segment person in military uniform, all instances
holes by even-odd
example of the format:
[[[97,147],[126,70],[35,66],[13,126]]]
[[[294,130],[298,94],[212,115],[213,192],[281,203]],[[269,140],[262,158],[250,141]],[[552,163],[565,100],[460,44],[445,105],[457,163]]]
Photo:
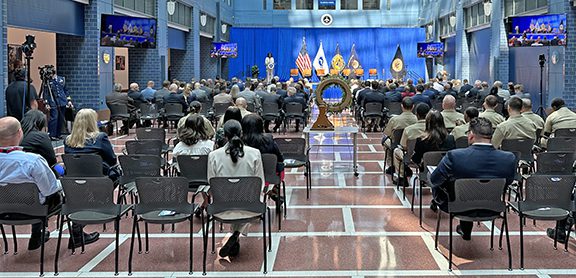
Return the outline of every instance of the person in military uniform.
[[[544,121],[541,116],[536,114],[532,112],[532,104],[531,99],[527,98],[523,98],[522,101],[523,102],[522,111],[521,111],[523,116],[533,121],[538,129],[543,130],[544,126]]]
[[[510,98],[508,102],[508,107],[509,119],[498,125],[495,130],[492,139],[492,143],[495,148],[499,148],[501,145],[503,140],[508,139],[536,139],[536,126],[530,119],[523,117],[521,113],[522,107],[522,100],[519,98]]]
[[[469,129],[469,123],[472,119],[480,117],[479,116],[479,112],[477,108],[475,107],[469,107],[465,110],[464,115],[465,121],[466,123],[455,127],[452,131],[451,134],[454,138],[455,140],[462,137],[466,137]]]
[[[50,119],[48,123],[48,132],[52,140],[60,140],[62,129],[65,125],[65,121],[66,107],[68,103],[68,93],[65,86],[65,79],[62,77],[55,74],[42,89],[42,95],[50,109]]]
[[[423,103],[419,103],[416,107],[415,110],[417,118],[417,122],[405,128],[402,134],[400,142],[400,146],[394,150],[394,168],[398,168],[404,155],[403,150],[407,150],[407,144],[409,140],[415,140],[420,137],[424,136],[426,127],[426,117],[431,108],[427,104]]]
[[[417,117],[412,113],[413,103],[411,97],[406,97],[402,100],[401,107],[403,112],[399,115],[392,117],[389,121],[385,128],[384,132],[384,136],[382,139],[382,144],[385,150],[391,152],[391,138],[394,130],[404,129],[409,126],[417,122]],[[394,166],[390,166],[386,171],[387,174],[393,174],[395,170]],[[387,161],[386,160],[387,165],[392,165],[392,158],[389,154]]]
[[[558,129],[567,128],[576,128],[576,114],[566,107],[563,99],[559,98],[554,98],[551,103],[553,111],[546,119],[543,131],[545,136],[548,137]]]
[[[456,104],[456,100],[454,96],[448,94],[443,98],[442,105],[443,110],[441,113],[444,119],[445,125],[448,130],[451,130],[458,125],[462,124],[465,122],[463,114],[458,112],[455,110]]]
[[[495,127],[501,123],[505,121],[505,118],[501,115],[496,112],[495,113],[495,109],[498,104],[498,99],[496,96],[492,95],[488,95],[484,100],[483,106],[484,108],[484,112],[480,113],[479,116],[485,118],[491,122],[493,127]]]

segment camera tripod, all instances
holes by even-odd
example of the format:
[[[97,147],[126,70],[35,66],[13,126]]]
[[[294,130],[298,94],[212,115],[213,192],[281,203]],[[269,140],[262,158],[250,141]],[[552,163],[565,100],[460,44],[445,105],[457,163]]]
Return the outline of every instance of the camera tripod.
[[[58,105],[57,97],[54,93],[51,86],[50,81],[54,77],[51,75],[43,75],[41,74],[41,81],[42,80],[40,92],[39,96],[43,97],[46,99],[44,96],[45,93],[48,93],[50,98],[52,98],[54,106],[54,107],[50,106],[50,110],[55,109],[56,109],[57,113],[57,119],[58,123],[56,125],[57,131],[56,131],[58,135],[62,130],[63,125],[59,124],[63,121],[64,117],[59,106]],[[56,134],[50,134],[50,137],[56,137]],[[41,73],[42,73],[43,72],[41,67]],[[51,114],[53,113],[48,113]]]
[[[540,91],[539,93],[540,101],[538,109],[536,110],[536,114],[540,115],[542,118],[546,118],[546,114],[543,102],[543,86],[544,68],[546,61],[545,55],[540,53],[539,57],[540,75]]]

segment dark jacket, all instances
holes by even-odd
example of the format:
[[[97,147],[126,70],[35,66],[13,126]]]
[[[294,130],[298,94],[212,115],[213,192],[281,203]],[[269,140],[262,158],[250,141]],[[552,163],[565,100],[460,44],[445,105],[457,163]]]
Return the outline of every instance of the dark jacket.
[[[25,108],[22,112],[23,104],[23,98],[24,94],[27,90],[27,85],[25,81],[15,81],[8,86],[5,91],[6,95],[6,109],[7,116],[11,116],[14,117],[20,121],[22,118],[24,113],[31,109],[30,104],[32,100],[36,100],[38,97],[35,89],[33,85],[30,85],[30,92],[27,93],[25,99]]]
[[[86,140],[84,148],[75,148],[68,146],[65,139],[64,142],[64,153],[69,154],[96,154],[102,157],[103,163],[103,173],[108,174],[110,167],[111,167],[117,164],[117,158],[114,152],[114,149],[108,138],[107,134],[100,132],[97,137],[92,140]]]
[[[36,131],[31,131],[25,135],[19,146],[22,146],[24,151],[37,154],[43,157],[47,162],[50,167],[54,166],[57,162],[56,156],[48,134],[46,132]]]
[[[366,95],[365,93],[364,99],[362,105],[364,108],[367,103],[381,103],[383,108],[385,107],[386,97],[386,96],[378,91],[370,90]]]
[[[386,96],[390,102],[402,102],[402,96],[401,92],[397,91],[387,92]]]
[[[142,93],[138,91],[129,91],[128,94],[129,97],[134,100],[134,104],[136,108],[139,108],[141,104],[145,103],[149,103],[148,102]]]
[[[183,112],[186,112],[188,108],[188,104],[185,100],[183,95],[175,93],[171,93],[165,96],[164,97],[164,104],[171,103],[178,103],[182,105]]]
[[[284,102],[283,109],[286,110],[286,105],[289,103],[298,103],[302,104],[302,107],[303,111],[301,112],[304,112],[306,108],[306,103],[305,99],[302,98],[295,95],[293,96],[289,96],[284,99]]]
[[[471,90],[473,87],[472,85],[468,84],[463,84],[465,85],[461,86],[459,93],[459,95],[463,95],[467,92]]]
[[[453,150],[448,152],[442,160],[435,171],[431,175],[430,179],[435,201],[439,204],[440,208],[445,209],[447,208],[448,197],[442,189],[447,190],[451,197],[453,194],[453,184],[456,179],[467,178],[505,178],[507,184],[511,184],[515,177],[517,162],[514,154],[496,149],[490,145],[473,145],[467,148]]]
[[[265,134],[265,141],[256,145],[251,142],[246,142],[246,145],[255,148],[259,150],[261,154],[274,154],[277,158],[278,163],[276,167],[276,171],[279,173],[283,171],[284,169],[284,158],[276,143],[275,143],[271,134]]]
[[[261,101],[263,103],[277,103],[279,108],[283,107],[283,105],[284,99],[280,96],[276,94],[269,94],[265,96],[264,96]]]
[[[412,156],[412,161],[417,164],[421,164],[424,153],[432,151],[446,151],[451,150],[455,148],[455,140],[452,135],[448,135],[440,146],[434,144],[428,140],[420,138],[417,138],[415,146],[414,153]]]
[[[432,104],[430,99],[431,98],[427,96],[422,94],[417,94],[413,96],[412,95],[412,99],[414,106],[415,106],[420,103],[424,103],[428,105],[431,109],[432,108]]]

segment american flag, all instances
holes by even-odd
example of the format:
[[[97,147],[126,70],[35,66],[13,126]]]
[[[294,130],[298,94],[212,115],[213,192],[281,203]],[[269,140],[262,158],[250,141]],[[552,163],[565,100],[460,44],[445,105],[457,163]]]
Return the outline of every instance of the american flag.
[[[296,64],[301,73],[305,70],[311,70],[312,68],[312,64],[306,48],[306,42],[304,37],[303,39],[302,46],[300,51],[296,60]]]

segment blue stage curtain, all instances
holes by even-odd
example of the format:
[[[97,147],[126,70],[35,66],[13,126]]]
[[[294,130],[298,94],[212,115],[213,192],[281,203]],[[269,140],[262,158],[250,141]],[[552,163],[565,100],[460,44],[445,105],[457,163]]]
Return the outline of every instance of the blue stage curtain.
[[[490,48],[491,28],[487,28],[485,29],[469,33],[470,34],[469,51],[470,55],[469,59],[470,63],[470,79],[473,80],[491,81],[490,74]]]
[[[416,53],[417,42],[423,42],[425,38],[425,32],[423,28],[286,28],[240,28],[232,27],[231,32],[231,42],[238,42],[238,57],[229,61],[229,77],[247,77],[251,76],[250,69],[251,65],[258,65],[260,72],[259,78],[265,78],[266,73],[264,62],[267,53],[272,52],[276,63],[275,74],[283,80],[290,79],[290,69],[296,68],[295,61],[302,46],[302,38],[306,37],[307,49],[312,62],[315,57],[321,40],[322,41],[326,57],[330,62],[335,52],[337,43],[346,62],[349,58],[352,45],[356,43],[356,50],[362,66],[365,70],[364,78],[368,78],[368,69],[373,68],[378,69],[378,78],[390,78],[389,68],[398,44],[401,47],[407,69],[413,71],[421,77],[425,77],[425,59],[417,58]],[[382,74],[384,68],[386,75]],[[314,76],[313,81],[318,79]]]

